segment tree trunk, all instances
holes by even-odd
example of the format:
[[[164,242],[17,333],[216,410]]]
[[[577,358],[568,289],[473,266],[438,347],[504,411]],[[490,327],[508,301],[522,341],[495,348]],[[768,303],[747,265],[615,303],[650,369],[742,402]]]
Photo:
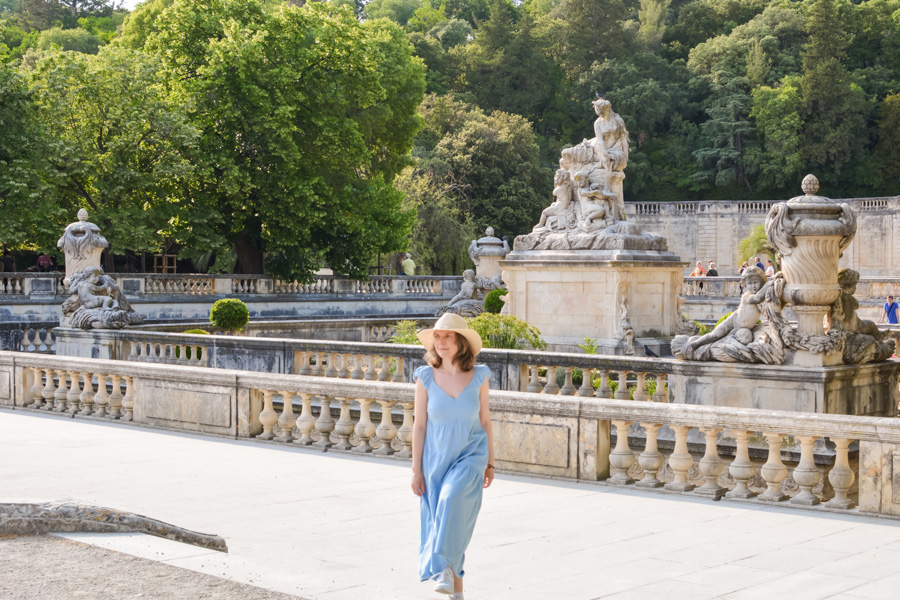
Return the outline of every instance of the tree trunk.
[[[263,253],[259,247],[253,243],[252,237],[245,232],[241,232],[235,242],[235,249],[238,260],[238,265],[237,270],[243,274],[264,274],[264,258]]]

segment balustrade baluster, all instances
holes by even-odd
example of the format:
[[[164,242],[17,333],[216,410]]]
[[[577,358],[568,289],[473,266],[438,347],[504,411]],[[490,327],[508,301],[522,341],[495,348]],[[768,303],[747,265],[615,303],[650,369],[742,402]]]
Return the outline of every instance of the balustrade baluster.
[[[778,502],[788,498],[781,490],[781,483],[788,475],[787,469],[783,463],[781,457],[781,446],[784,434],[769,432],[763,432],[769,445],[768,459],[761,469],[761,474],[767,485],[767,490],[759,496],[759,500],[769,502]]]
[[[277,422],[281,429],[281,435],[274,437],[275,441],[290,443],[294,442],[293,429],[297,422],[297,418],[293,410],[293,393],[288,391],[282,391],[281,393],[283,400],[283,408]]]
[[[299,351],[300,359],[299,370],[296,372],[300,375],[304,376],[308,376],[312,374],[312,369],[310,363],[310,357],[311,353],[306,351]]]
[[[693,458],[688,450],[687,441],[687,437],[690,427],[683,425],[670,425],[670,427],[675,433],[676,439],[674,449],[668,460],[668,464],[674,472],[674,481],[665,485],[665,489],[673,491],[686,492],[692,490],[695,486],[688,482],[688,473],[693,464]]]
[[[38,368],[31,368],[32,376],[32,386],[30,390],[30,396],[31,402],[25,404],[32,408],[40,408],[43,400],[42,395],[42,385],[41,380],[42,370]]]
[[[359,443],[353,450],[354,452],[365,453],[370,453],[374,450],[370,443],[371,437],[375,434],[376,428],[372,422],[370,412],[371,399],[356,399],[360,406],[360,417],[355,427],[355,433],[359,439]]]
[[[560,389],[556,381],[556,377],[557,367],[553,366],[547,368],[547,382],[543,390],[543,394],[550,394],[555,395],[559,393]]]
[[[193,347],[196,353],[198,365],[196,366],[203,367],[208,367],[209,357],[208,346],[204,345],[200,346],[195,346]]]
[[[54,407],[54,398],[55,388],[53,375],[54,371],[49,369],[45,369],[45,384],[42,390],[42,397],[45,403],[40,408],[43,410],[52,410]]]
[[[337,369],[335,368],[336,354],[332,352],[328,355],[329,357],[327,367],[323,373],[325,377],[337,377],[338,373]]]
[[[264,400],[264,406],[258,418],[263,427],[263,432],[257,436],[258,439],[265,440],[271,440],[275,437],[273,429],[278,420],[278,415],[274,409],[273,400],[274,392],[271,390],[263,390]]]
[[[593,369],[583,368],[582,371],[582,383],[577,392],[580,397],[592,397],[594,394],[594,389],[592,385],[593,373]]]
[[[332,398],[331,396],[320,396],[320,413],[315,427],[320,436],[319,440],[315,445],[325,451],[333,445],[330,439],[330,434],[335,428],[335,422],[332,417],[330,409]]]
[[[856,504],[847,495],[855,479],[855,474],[849,464],[848,447],[852,440],[844,438],[830,438],[835,446],[835,463],[828,475],[828,479],[834,490],[835,496],[824,504],[830,508],[847,509],[853,508]]]
[[[535,365],[530,367],[530,380],[526,389],[527,392],[532,393],[541,393],[543,389],[543,385],[539,381],[539,374],[540,365]]]
[[[186,344],[176,344],[175,347],[176,364],[180,366],[185,366],[189,365],[189,355],[193,356],[190,345]]]
[[[667,374],[656,373],[656,388],[651,399],[655,402],[669,403],[669,395],[666,386],[666,382]]]
[[[312,395],[307,393],[300,393],[302,406],[300,415],[296,422],[296,426],[301,435],[293,442],[299,445],[307,446],[313,443],[311,432],[315,427],[316,421],[312,414],[311,405],[312,399]]]
[[[393,382],[404,382],[405,378],[404,371],[404,359],[401,355],[401,357],[396,357],[396,369],[393,375]]]
[[[67,404],[67,396],[68,392],[67,387],[67,372],[63,370],[57,370],[58,386],[55,391],[54,398],[55,405],[53,409],[54,412],[65,412]]]
[[[360,380],[364,378],[365,374],[362,368],[362,355],[357,353],[354,363],[354,368],[350,375],[350,378]]]
[[[595,393],[595,397],[600,398],[611,398],[612,396],[611,390],[609,384],[609,380],[608,371],[602,369],[598,370],[600,376],[600,382]]]
[[[79,404],[81,392],[79,381],[79,373],[74,371],[70,373],[71,385],[67,394],[68,412],[74,415],[80,410]]]
[[[750,432],[745,430],[732,430],[732,434],[735,436],[736,444],[736,450],[735,457],[729,467],[729,473],[735,481],[735,488],[725,494],[727,498],[731,498],[748,499],[756,496],[756,493],[749,489],[749,482],[755,473],[755,469],[749,458],[749,440]]]
[[[638,372],[640,373],[636,373],[637,381],[637,387],[633,395],[633,399],[636,401],[647,401],[650,399],[650,395],[646,388],[646,373],[642,373]]]
[[[123,413],[121,411],[123,395],[121,391],[121,375],[111,375],[112,385],[112,392],[109,396],[109,411],[105,418],[114,419],[119,419]]]
[[[106,380],[107,376],[105,374],[97,373],[97,389],[94,398],[94,403],[95,409],[91,416],[99,418],[106,416],[107,412],[106,408],[108,404],[108,400],[109,396],[107,391]]]
[[[403,410],[403,421],[397,435],[398,438],[402,444],[402,448],[397,454],[398,457],[405,458],[410,458],[412,454],[411,450],[414,419],[414,402],[401,402],[401,406]]]
[[[172,344],[166,344],[165,347],[166,358],[165,362],[168,364],[177,364],[178,360],[175,350],[176,346]]]
[[[347,354],[343,353],[339,354],[341,367],[338,371],[337,376],[338,378],[345,379],[349,377],[349,367],[348,369],[349,355]]]
[[[614,449],[610,454],[609,459],[612,475],[607,482],[613,485],[627,485],[635,482],[627,473],[635,461],[634,455],[628,444],[628,428],[631,424],[631,421],[615,420],[610,421],[616,427],[616,445]]]
[[[364,379],[371,381],[377,380],[377,374],[375,366],[376,361],[376,357],[372,355],[367,355],[367,367]]]
[[[618,378],[617,388],[613,396],[616,399],[620,399],[629,400],[631,397],[630,391],[627,385],[627,376],[630,371],[616,371]]]
[[[380,423],[376,429],[377,438],[381,443],[381,447],[373,453],[386,456],[394,454],[394,450],[391,444],[393,440],[398,434],[398,428],[393,424],[391,409],[396,402],[388,400],[378,400],[382,411]]]
[[[799,463],[793,470],[793,478],[800,488],[800,492],[794,497],[790,499],[790,503],[799,505],[810,506],[819,504],[819,500],[812,491],[821,478],[821,474],[815,465],[813,447],[817,436],[804,436],[797,436],[801,446],[801,455]]]
[[[81,407],[82,407],[78,414],[84,416],[90,416],[93,411],[93,404],[95,393],[92,381],[93,377],[93,373],[85,372],[83,375],[84,386],[79,399]]]
[[[316,363],[312,370],[312,376],[320,377],[324,375],[324,369],[323,365],[324,357],[324,352],[315,352],[316,359]]]
[[[134,378],[130,376],[124,376],[126,387],[125,393],[122,399],[122,406],[124,411],[121,420],[124,421],[129,422],[133,421],[134,397],[134,385],[133,387]]]
[[[700,428],[700,431],[704,433],[705,439],[705,453],[700,462],[699,468],[701,473],[704,477],[704,484],[698,488],[694,490],[694,494],[718,499],[725,495],[726,489],[718,485],[718,478],[725,468],[725,463],[719,458],[717,445],[719,429],[715,428]]]
[[[129,354],[126,360],[129,361],[137,361],[139,356],[138,351],[138,343],[131,341],[133,342],[129,342]]]
[[[645,449],[638,457],[638,462],[643,470],[644,474],[643,478],[636,483],[636,487],[647,488],[657,488],[663,485],[657,476],[660,469],[664,463],[664,456],[658,451],[657,438],[660,424],[642,422],[640,426],[644,427],[646,434],[646,442]]]
[[[379,374],[378,381],[391,381],[390,364],[390,358],[387,356],[381,356],[381,368]]]
[[[334,428],[335,433],[338,435],[339,441],[333,447],[338,450],[343,450],[345,451],[353,449],[349,439],[354,430],[354,425],[351,419],[350,413],[351,399],[347,398],[339,398],[341,410],[339,419]]]
[[[563,387],[560,390],[560,394],[570,396],[575,395],[577,390],[574,385],[572,379],[573,371],[573,367],[565,367],[565,378]]]

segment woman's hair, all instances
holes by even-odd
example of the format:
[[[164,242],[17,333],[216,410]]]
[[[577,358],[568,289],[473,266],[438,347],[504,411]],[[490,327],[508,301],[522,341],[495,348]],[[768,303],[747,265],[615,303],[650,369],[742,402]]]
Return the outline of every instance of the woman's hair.
[[[467,372],[473,370],[475,363],[475,355],[467,339],[459,334],[455,334],[458,347],[457,353],[452,362],[457,364],[460,369]],[[442,364],[442,359],[432,348],[425,353],[424,359],[432,368],[440,368]]]

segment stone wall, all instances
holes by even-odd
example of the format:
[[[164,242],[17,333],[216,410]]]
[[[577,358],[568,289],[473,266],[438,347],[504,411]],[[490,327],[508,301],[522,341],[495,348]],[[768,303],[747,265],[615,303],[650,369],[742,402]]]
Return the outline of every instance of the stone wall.
[[[763,224],[770,207],[777,201],[658,202],[626,202],[627,219],[641,225],[644,230],[662,234],[668,241],[668,249],[685,261],[691,262],[691,267],[684,272],[689,273],[698,259],[705,265],[708,260],[716,262],[720,276],[737,274],[740,264],[737,254],[738,243],[757,225]],[[900,196],[893,197],[834,200],[839,203],[849,202],[858,213],[858,233],[841,260],[840,267],[853,267],[863,276],[895,276],[900,270]]]

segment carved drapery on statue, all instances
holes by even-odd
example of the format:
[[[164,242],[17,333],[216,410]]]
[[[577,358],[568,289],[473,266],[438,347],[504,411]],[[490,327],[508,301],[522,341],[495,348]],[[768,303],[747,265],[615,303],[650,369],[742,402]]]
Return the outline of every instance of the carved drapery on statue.
[[[540,220],[531,233],[515,238],[514,247],[515,251],[542,250],[641,250],[666,251],[666,239],[657,234],[643,232],[637,224],[626,222],[622,185],[629,152],[628,132],[621,117],[613,111],[608,100],[599,97],[593,104],[598,117],[594,124],[595,137],[562,151],[558,170],[554,178],[553,203],[543,211]]]
[[[808,174],[802,184],[804,195],[773,206],[766,219],[766,234],[776,249],[783,268],[769,282],[757,267],[747,268],[742,276],[743,293],[739,308],[707,335],[701,336],[676,336],[672,343],[673,354],[682,359],[775,364],[784,364],[787,349],[800,354],[835,356],[844,364],[859,364],[889,359],[895,350],[893,341],[885,341],[873,322],[858,318],[856,311],[859,305],[853,296],[860,275],[851,269],[838,270],[838,261],[856,233],[856,216],[848,204],[838,204],[818,195],[818,180]],[[796,329],[783,317],[782,308],[789,304],[799,320]]]
[[[87,221],[89,215],[84,208],[78,211],[78,221],[68,225],[58,244],[65,254],[66,276],[63,282],[70,294],[62,306],[63,317],[60,325],[85,329],[119,329],[129,325],[136,325],[143,322],[142,317],[133,310],[113,279],[105,275],[100,267],[100,257],[103,250],[110,245],[100,233],[99,227]]]

